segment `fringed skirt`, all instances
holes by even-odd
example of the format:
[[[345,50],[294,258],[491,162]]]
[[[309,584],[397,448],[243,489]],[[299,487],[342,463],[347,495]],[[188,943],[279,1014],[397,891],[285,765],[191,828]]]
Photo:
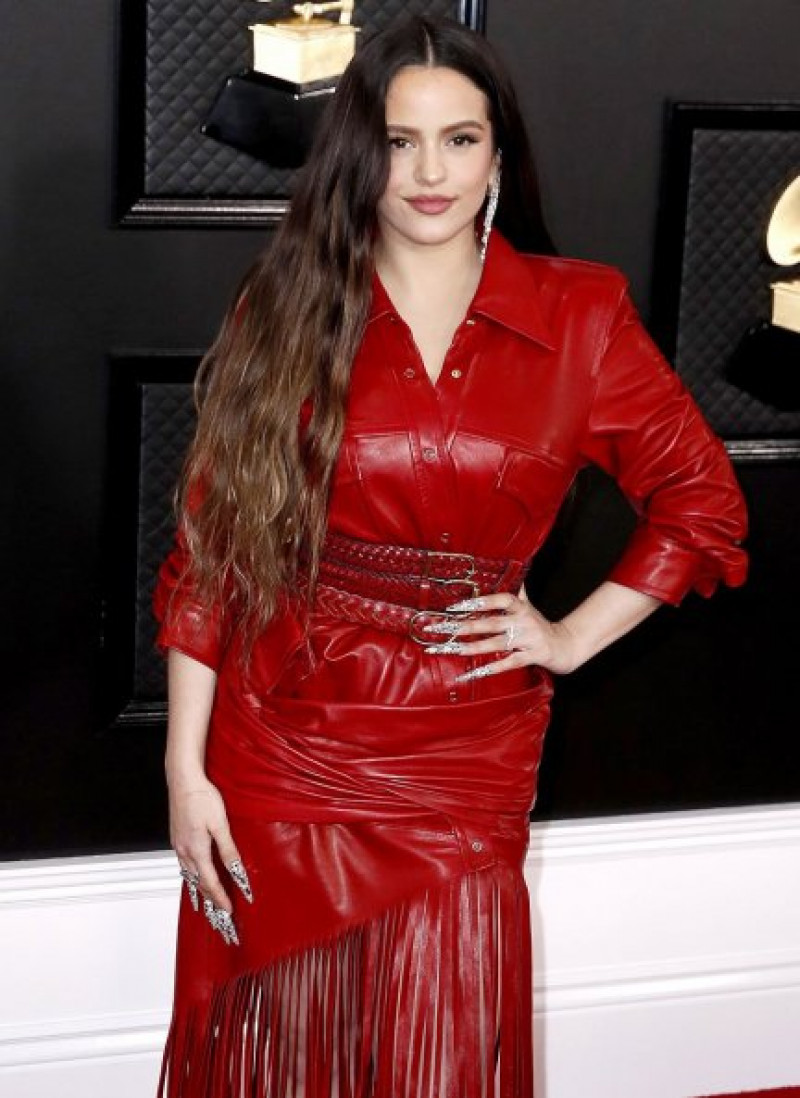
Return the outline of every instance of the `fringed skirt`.
[[[175,1005],[158,1094],[164,1098],[529,1098],[533,1095],[531,950],[528,899],[523,874],[530,811],[548,711],[549,689],[461,705],[457,709],[338,706],[274,699],[266,706],[234,696],[221,679],[208,753],[209,773],[225,796],[234,837],[250,877],[255,902],[232,896],[240,945],[228,945],[183,898],[180,916]]]

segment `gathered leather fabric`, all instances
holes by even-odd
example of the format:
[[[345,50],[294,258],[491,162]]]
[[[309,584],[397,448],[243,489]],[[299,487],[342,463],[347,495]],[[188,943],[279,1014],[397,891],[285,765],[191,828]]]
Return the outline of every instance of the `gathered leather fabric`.
[[[426,653],[422,626],[471,594],[519,590],[525,567],[541,546],[578,469],[591,462],[613,475],[637,512],[637,529],[608,578],[676,605],[691,589],[708,596],[720,582],[740,584],[746,575],[744,504],[723,447],[707,427],[686,389],[643,331],[618,272],[589,263],[521,255],[493,232],[480,284],[434,384],[427,375],[409,330],[376,275],[370,316],[352,372],[344,437],[334,473],[319,587],[307,621],[288,597],[246,659],[232,608],[198,603],[183,534],[162,569],[155,600],[161,647],[178,649],[213,668],[219,677],[207,744],[207,773],[223,794],[236,842],[253,886],[254,904],[232,896],[241,946],[229,946],[182,899],[174,1010],[160,1088],[166,1098],[531,1098],[533,1090],[531,941],[523,866],[553,683],[545,669],[530,666],[461,683],[463,672],[498,657]]]

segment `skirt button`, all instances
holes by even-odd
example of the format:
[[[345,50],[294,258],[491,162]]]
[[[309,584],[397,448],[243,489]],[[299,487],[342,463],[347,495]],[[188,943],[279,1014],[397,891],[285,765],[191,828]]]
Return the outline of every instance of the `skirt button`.
[[[473,840],[471,844],[472,850],[476,853],[480,853],[483,849],[483,843],[478,840]]]

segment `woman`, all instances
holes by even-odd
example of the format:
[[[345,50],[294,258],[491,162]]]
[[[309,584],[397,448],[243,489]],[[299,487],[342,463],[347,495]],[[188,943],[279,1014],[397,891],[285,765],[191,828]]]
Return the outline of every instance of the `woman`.
[[[641,328],[617,271],[549,257],[528,147],[513,91],[489,45],[462,26],[416,18],[365,43],[342,79],[292,204],[269,251],[251,273],[201,371],[199,425],[187,466],[178,543],[162,570],[156,601],[169,661],[170,719],[167,758],[172,838],[186,883],[180,919],[175,1012],[164,1064],[161,1093],[176,1097],[352,1098],[523,1098],[532,1094],[530,930],[523,864],[553,674],[572,671],[664,603],[745,579],[743,504],[722,446]],[[607,581],[561,621],[549,622],[529,603],[521,583],[579,467],[589,462],[612,473],[639,513],[637,531]]]

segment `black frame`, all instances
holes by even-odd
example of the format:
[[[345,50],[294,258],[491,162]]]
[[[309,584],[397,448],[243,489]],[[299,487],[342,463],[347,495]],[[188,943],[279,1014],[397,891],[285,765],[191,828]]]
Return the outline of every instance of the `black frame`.
[[[666,356],[675,362],[680,325],[682,283],[687,242],[687,221],[693,166],[693,140],[699,130],[762,131],[800,131],[800,104],[780,102],[760,104],[668,102],[666,117],[665,166],[657,235],[653,285],[651,327]],[[797,437],[753,437],[753,433],[743,430],[744,437],[724,437],[726,448],[734,461],[800,461],[800,431]],[[795,269],[789,268],[786,276],[791,278]]]
[[[120,0],[117,51],[119,60],[118,71],[117,178],[116,221],[121,227],[140,228],[204,227],[265,227],[278,223],[288,210],[288,196],[282,195],[266,198],[260,196],[203,198],[172,196],[155,196],[147,193],[145,178],[146,100],[146,54],[148,10],[146,0]],[[458,0],[457,14],[460,22],[485,35],[487,0]]]
[[[103,725],[112,729],[132,726],[163,725],[167,717],[166,690],[158,697],[140,687],[137,665],[140,624],[137,619],[142,593],[139,588],[143,530],[140,505],[142,492],[142,434],[143,402],[146,387],[166,384],[186,386],[187,408],[191,403],[191,389],[202,353],[119,354],[109,358],[108,462],[106,480],[105,505],[102,650],[103,656]],[[170,524],[169,541],[175,524]]]

